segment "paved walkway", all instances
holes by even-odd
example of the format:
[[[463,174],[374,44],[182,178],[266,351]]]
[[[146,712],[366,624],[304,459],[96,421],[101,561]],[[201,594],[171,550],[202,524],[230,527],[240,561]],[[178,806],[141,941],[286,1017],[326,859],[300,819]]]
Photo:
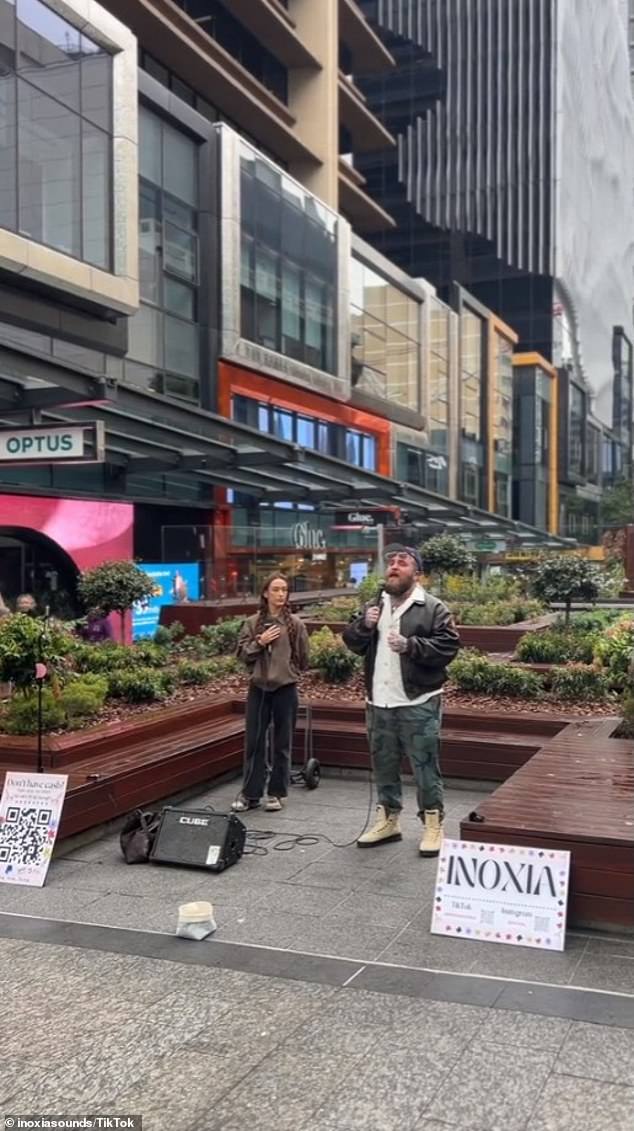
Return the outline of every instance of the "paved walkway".
[[[634,941],[570,934],[564,955],[438,938],[429,934],[435,864],[417,858],[418,826],[409,789],[404,843],[369,852],[320,843],[276,852],[274,842],[258,842],[267,855],[251,855],[219,877],[182,869],[124,865],[114,835],[54,861],[44,890],[0,888],[0,987],[4,1022],[0,1030],[0,1112],[4,1115],[143,1115],[145,1131],[233,1131],[253,1124],[258,1130],[337,1131],[634,1131]],[[314,794],[296,788],[284,814],[248,814],[248,827],[294,835],[324,831],[339,844],[352,839],[365,824],[369,789],[364,782],[326,779]],[[220,927],[214,939],[199,944],[173,938],[179,902],[210,897]],[[448,794],[449,833],[482,795],[455,789]],[[225,810],[236,785],[224,785],[192,803]]]

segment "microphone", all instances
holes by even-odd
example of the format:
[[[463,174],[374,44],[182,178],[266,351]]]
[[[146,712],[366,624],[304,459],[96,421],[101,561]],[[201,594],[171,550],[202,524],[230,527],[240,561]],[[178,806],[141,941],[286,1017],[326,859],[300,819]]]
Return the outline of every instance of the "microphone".
[[[269,628],[274,626],[277,623],[271,619],[266,619],[263,626],[263,631],[265,631]],[[267,645],[265,649],[269,657],[271,656],[272,652],[272,642]]]

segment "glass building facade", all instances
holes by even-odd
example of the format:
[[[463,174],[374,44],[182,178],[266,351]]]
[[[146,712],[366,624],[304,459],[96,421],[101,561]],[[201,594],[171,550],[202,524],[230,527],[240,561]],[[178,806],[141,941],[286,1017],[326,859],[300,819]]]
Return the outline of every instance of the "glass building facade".
[[[336,216],[258,152],[244,144],[240,145],[240,330],[243,338],[307,365],[331,373],[336,370],[335,301],[337,286]]]
[[[459,498],[469,504],[480,508],[483,504],[485,469],[485,425],[484,410],[485,384],[487,368],[486,345],[486,322],[478,313],[463,305],[461,312],[460,337],[460,479]]]
[[[421,304],[401,290],[373,269],[353,256],[351,263],[350,291],[351,295],[352,381],[354,387],[374,397],[395,403],[416,412],[420,412],[420,360],[421,356],[420,311]]]
[[[513,342],[497,328],[494,322],[489,323],[489,332],[492,337],[492,355],[493,369],[489,376],[491,404],[491,454],[489,470],[489,509],[502,516],[511,517],[513,418]]]
[[[145,107],[140,107],[139,134],[140,145],[139,174],[140,310],[129,321],[129,347],[125,370],[126,379],[156,392],[195,401],[199,399],[200,337],[198,319],[199,239],[198,145],[195,140]]]
[[[39,0],[1,1],[2,39],[0,81],[0,227],[107,271],[112,269],[111,197],[113,189],[112,56],[105,49]]]

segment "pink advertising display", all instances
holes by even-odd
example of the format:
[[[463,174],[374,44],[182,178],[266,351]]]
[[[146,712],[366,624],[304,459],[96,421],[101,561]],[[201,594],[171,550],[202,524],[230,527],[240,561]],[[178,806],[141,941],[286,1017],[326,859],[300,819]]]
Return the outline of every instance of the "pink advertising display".
[[[74,562],[79,570],[85,570],[109,560],[131,559],[133,555],[133,506],[129,504],[17,495],[0,495],[0,526],[34,530],[45,535],[64,550]]]

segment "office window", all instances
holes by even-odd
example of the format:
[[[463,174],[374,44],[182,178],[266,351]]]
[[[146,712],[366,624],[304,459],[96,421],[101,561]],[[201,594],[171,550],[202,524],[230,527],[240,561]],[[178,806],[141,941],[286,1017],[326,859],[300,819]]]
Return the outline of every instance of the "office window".
[[[19,0],[14,4],[0,3],[2,50],[0,57],[0,226],[107,271],[112,269],[112,56],[90,38],[39,0]]]
[[[353,258],[351,266],[351,341],[354,383],[356,387],[374,396],[390,400],[415,411],[420,411],[419,363],[420,351],[419,316],[419,304],[370,268]]]
[[[177,5],[193,18],[205,32],[229,52],[233,59],[241,65],[279,99],[285,103],[288,101],[288,73],[286,67],[241,23],[229,12],[230,5],[218,0],[176,0]]]
[[[241,154],[241,336],[269,349],[327,372],[336,372],[335,354],[336,338],[334,320],[337,274],[336,239],[336,216],[258,153],[243,144]]]
[[[197,143],[142,106],[139,115],[140,166],[139,200],[140,284],[142,307],[129,319],[129,344],[126,380],[181,399],[199,400],[199,332],[197,307],[199,270],[198,227]]]
[[[494,334],[495,360],[495,383],[493,407],[494,479],[495,513],[506,516],[510,515],[511,493],[513,419],[513,346],[507,339],[492,328]]]
[[[340,458],[354,466],[373,471],[377,470],[378,460],[378,442],[376,436],[356,429],[347,429],[345,425],[324,420],[291,410],[262,403],[244,395],[234,395],[232,399],[232,413],[235,420],[257,427],[263,432],[314,451]]]
[[[569,470],[578,476],[582,476],[584,472],[584,444],[585,422],[585,395],[582,389],[571,382],[569,386]]]
[[[484,367],[483,323],[481,318],[467,309],[463,309],[461,321],[461,429],[463,437],[479,442],[483,439],[482,424],[482,390]]]
[[[599,429],[592,424],[588,423],[586,435],[586,477],[589,482],[598,485],[600,481],[600,463],[601,441],[601,433]]]
[[[397,447],[397,463],[398,475],[406,481],[441,495],[448,495],[448,465],[446,457],[435,453],[415,448],[399,443]]]
[[[485,328],[483,319],[468,308],[463,307],[461,318],[460,412],[462,469],[461,474],[461,498],[470,505],[481,506],[483,501],[484,464],[484,429],[483,406],[485,366]]]
[[[440,452],[446,452],[448,447],[449,362],[450,349],[449,334],[449,309],[435,298],[430,298],[429,391],[429,434],[432,448]]]

